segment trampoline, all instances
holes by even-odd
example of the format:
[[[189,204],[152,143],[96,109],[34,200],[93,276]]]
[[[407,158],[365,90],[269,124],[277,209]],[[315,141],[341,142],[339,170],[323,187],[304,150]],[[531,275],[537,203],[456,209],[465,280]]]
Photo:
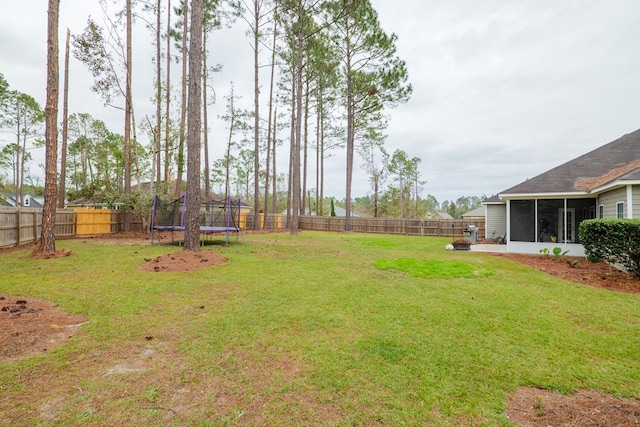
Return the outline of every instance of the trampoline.
[[[200,225],[201,243],[204,244],[203,236],[211,236],[216,234],[225,233],[225,243],[228,245],[231,233],[235,233],[237,242],[241,232],[240,223],[241,201],[229,198],[223,201],[210,200],[202,204],[200,210]],[[174,239],[174,232],[184,232],[185,228],[186,194],[174,200],[167,201],[156,195],[154,199],[151,226],[151,244],[154,244],[154,236],[157,232],[157,241],[160,245],[160,233],[164,231],[171,232],[172,243]]]

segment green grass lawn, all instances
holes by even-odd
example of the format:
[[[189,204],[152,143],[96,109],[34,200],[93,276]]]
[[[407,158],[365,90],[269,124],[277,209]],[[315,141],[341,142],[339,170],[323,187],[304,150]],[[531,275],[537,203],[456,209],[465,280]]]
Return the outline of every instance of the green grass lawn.
[[[506,426],[506,396],[520,386],[537,386],[567,393],[584,388],[630,397],[640,397],[640,297],[566,282],[514,262],[487,254],[443,249],[450,239],[342,233],[304,232],[295,238],[287,234],[248,235],[243,244],[205,248],[230,259],[226,265],[184,273],[149,273],[136,268],[145,260],[179,249],[170,246],[130,245],[104,245],[94,240],[58,241],[57,248],[71,249],[74,256],[48,260],[25,258],[26,250],[0,256],[0,294],[27,295],[51,300],[68,312],[88,314],[89,320],[72,338],[46,355],[0,364],[0,425],[255,425],[276,426],[467,425]],[[136,372],[111,373],[113,366],[144,367]]]

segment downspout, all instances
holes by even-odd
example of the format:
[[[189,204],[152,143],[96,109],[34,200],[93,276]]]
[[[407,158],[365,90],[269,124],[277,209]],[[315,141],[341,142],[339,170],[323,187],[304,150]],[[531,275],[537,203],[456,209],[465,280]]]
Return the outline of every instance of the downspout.
[[[488,205],[485,205],[485,216],[484,220],[485,230],[485,240],[489,238],[489,233],[488,228],[489,230],[488,221]]]
[[[627,211],[627,213],[626,217],[630,219],[634,217],[633,214],[633,202],[632,185],[627,185],[626,188]]]
[[[507,252],[510,252],[510,247],[509,249],[511,236],[510,211],[510,204],[511,200],[507,198],[506,205],[506,240],[505,244],[507,245]]]
[[[540,242],[539,237],[540,237],[538,225],[538,198],[534,199],[534,226],[535,238],[535,242],[538,243]]]
[[[567,209],[568,205],[567,200],[568,199],[564,198],[563,220],[563,242],[566,248],[567,242],[568,232],[568,228],[567,213],[568,215]]]

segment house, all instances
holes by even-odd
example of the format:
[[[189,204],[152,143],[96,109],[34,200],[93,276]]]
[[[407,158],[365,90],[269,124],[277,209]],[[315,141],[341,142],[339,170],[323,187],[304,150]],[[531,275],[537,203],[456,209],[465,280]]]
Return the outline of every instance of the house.
[[[640,218],[640,129],[572,160],[505,190],[483,202],[486,209],[485,228],[487,235],[495,231],[499,235],[507,234],[507,252],[539,253],[541,249],[559,246],[573,256],[584,256],[584,249],[580,243],[578,232],[580,223],[584,220],[594,218]]]
[[[334,210],[336,218],[337,217],[345,217],[346,215],[346,211],[344,208],[337,206],[334,205]],[[361,215],[352,211],[351,213],[351,217],[360,217]],[[330,212],[325,212],[325,216],[326,215],[330,214]],[[304,213],[307,215],[310,213],[306,212]]]
[[[477,219],[481,220],[485,218],[486,214],[485,213],[486,209],[485,206],[481,206],[477,208],[476,208],[461,215],[463,219]]]
[[[449,213],[445,212],[437,212],[433,214],[427,219],[438,220],[452,220],[453,218]]]
[[[29,193],[23,194],[23,200],[22,207],[41,208],[44,206],[44,195],[34,195]],[[18,196],[14,193],[6,193],[1,195],[0,194],[0,199],[2,202],[0,205],[12,207],[19,207],[20,205],[18,202]]]

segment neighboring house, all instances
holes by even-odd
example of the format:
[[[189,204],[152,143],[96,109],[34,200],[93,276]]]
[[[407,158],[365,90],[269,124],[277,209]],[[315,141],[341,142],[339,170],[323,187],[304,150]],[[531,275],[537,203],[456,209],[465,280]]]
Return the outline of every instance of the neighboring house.
[[[451,215],[446,212],[437,212],[435,213],[429,217],[429,219],[436,220],[450,220],[454,219]]]
[[[335,216],[338,217],[345,217],[346,215],[346,211],[345,209],[338,206],[337,205],[336,207],[334,203],[334,207]],[[351,216],[354,217],[359,217],[362,216],[352,211]],[[325,212],[325,215],[330,215],[330,212]]]
[[[39,196],[28,193],[23,195],[23,202],[22,206],[25,207],[38,208],[42,208],[44,204],[44,196]],[[13,193],[6,193],[1,196],[2,201],[2,205],[11,207],[15,207],[19,206],[17,199],[17,195]]]
[[[477,220],[485,219],[486,214],[485,213],[485,206],[481,206],[477,208],[476,208],[461,215],[463,219],[479,219]]]
[[[601,147],[508,189],[483,202],[487,210],[485,219],[486,233],[490,234],[494,230],[501,236],[503,229],[507,236],[507,252],[539,253],[542,248],[552,248],[558,246],[573,256],[584,256],[578,233],[579,224],[584,220],[594,218],[640,218],[640,129]]]

